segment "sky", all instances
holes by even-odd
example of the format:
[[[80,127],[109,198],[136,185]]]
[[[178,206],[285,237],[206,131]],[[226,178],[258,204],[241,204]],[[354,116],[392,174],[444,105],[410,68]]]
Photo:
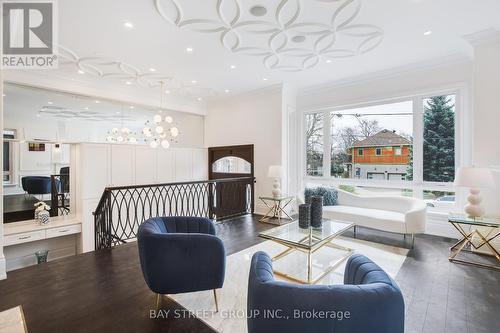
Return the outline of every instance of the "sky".
[[[413,101],[405,101],[396,103],[373,106],[346,110],[335,112],[335,114],[343,114],[341,118],[337,117],[333,117],[332,122],[332,130],[335,131],[337,129],[345,127],[357,127],[359,123],[355,116],[352,114],[360,114],[363,116],[359,119],[372,120],[377,120],[381,129],[395,130],[397,134],[403,133],[411,136],[413,132],[413,122],[412,118],[413,106]]]

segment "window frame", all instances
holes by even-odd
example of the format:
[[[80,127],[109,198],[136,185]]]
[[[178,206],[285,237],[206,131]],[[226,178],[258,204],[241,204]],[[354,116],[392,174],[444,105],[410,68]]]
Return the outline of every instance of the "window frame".
[[[323,169],[323,176],[308,176],[304,167],[301,172],[302,176],[301,184],[307,183],[326,184],[336,186],[340,185],[363,186],[382,188],[407,189],[413,190],[413,197],[423,198],[423,191],[430,191],[455,192],[455,208],[464,204],[466,195],[465,191],[457,189],[452,182],[429,182],[423,180],[423,139],[424,100],[432,96],[449,95],[455,95],[455,168],[465,165],[470,165],[472,161],[472,139],[470,122],[471,118],[470,106],[468,94],[468,84],[461,82],[455,84],[407,93],[403,93],[377,100],[350,103],[337,106],[324,106],[310,110],[306,110],[301,113],[303,128],[307,114],[322,113],[326,115],[332,112],[409,101],[413,101],[413,180],[383,180],[352,178],[337,178],[330,175],[331,157],[330,151],[331,143],[331,124],[330,117],[324,115],[323,134],[324,144]],[[301,140],[303,147],[301,159],[301,164],[306,165],[305,142],[304,131],[300,131]]]
[[[376,146],[375,151],[375,155],[378,156],[382,156],[382,148],[377,148]]]
[[[402,156],[402,147],[400,146],[395,146],[394,148],[393,146],[394,156]]]
[[[358,156],[364,156],[364,148],[357,148],[358,154]]]

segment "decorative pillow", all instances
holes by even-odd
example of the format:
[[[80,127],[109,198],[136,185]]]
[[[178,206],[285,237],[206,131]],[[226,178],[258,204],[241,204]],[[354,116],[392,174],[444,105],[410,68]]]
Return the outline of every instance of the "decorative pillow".
[[[323,196],[323,202],[324,206],[332,206],[337,205],[338,197],[338,193],[336,189],[331,187],[323,187],[319,186],[321,187],[309,188],[305,188],[304,193],[304,198],[306,203],[310,203],[310,199],[312,195],[313,196],[319,195]]]

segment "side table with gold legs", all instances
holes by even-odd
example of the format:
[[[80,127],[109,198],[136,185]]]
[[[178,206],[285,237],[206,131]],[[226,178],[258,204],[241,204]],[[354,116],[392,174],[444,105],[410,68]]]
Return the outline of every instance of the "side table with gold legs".
[[[262,222],[281,225],[281,221],[284,215],[288,219],[292,220],[291,216],[284,209],[294,200],[295,196],[285,196],[275,197],[271,196],[267,197],[262,196],[258,198],[264,203],[268,210],[264,216],[258,221]],[[272,221],[276,219],[274,223]]]
[[[493,246],[492,241],[500,235],[500,219],[496,218],[489,218],[485,217],[481,218],[470,218],[463,215],[450,215],[448,220],[457,231],[461,234],[462,238],[450,248],[450,252],[449,261],[457,263],[466,264],[478,267],[500,270],[500,252]],[[484,263],[458,258],[459,254],[463,251],[472,252],[476,254],[487,254],[496,257],[497,265]],[[480,248],[485,248],[489,253],[484,253],[477,251]]]

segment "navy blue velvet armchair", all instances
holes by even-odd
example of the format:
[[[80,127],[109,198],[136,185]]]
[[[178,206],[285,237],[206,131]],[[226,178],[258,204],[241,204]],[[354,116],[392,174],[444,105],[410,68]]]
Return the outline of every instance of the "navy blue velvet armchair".
[[[137,238],[141,267],[146,283],[151,290],[158,294],[157,301],[157,307],[160,300],[160,295],[182,293],[214,289],[216,309],[218,311],[217,297],[215,290],[223,286],[225,271],[225,251],[222,241],[215,234],[215,227],[211,220],[199,217],[160,217],[147,220],[139,227]]]
[[[404,302],[402,294],[396,283],[377,265],[363,255],[356,254],[350,257],[346,265],[344,280],[344,285],[301,285],[275,281],[273,275],[272,263],[270,258],[265,252],[256,252],[252,258],[248,289],[248,305],[249,317],[247,321],[249,333],[281,332],[294,333],[312,332],[319,333],[323,332],[334,333],[404,333]]]

